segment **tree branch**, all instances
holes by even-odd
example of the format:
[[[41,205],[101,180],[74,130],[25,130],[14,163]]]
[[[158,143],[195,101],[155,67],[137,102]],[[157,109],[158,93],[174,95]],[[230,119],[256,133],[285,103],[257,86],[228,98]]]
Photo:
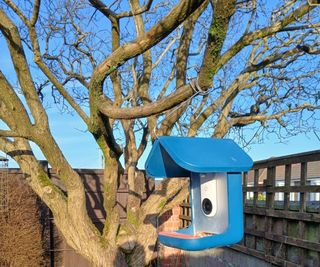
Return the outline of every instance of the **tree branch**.
[[[4,0],[5,3],[15,12],[26,25],[29,24],[29,20],[28,19],[15,4],[15,3],[10,0]]]
[[[172,32],[182,22],[200,6],[205,0],[185,0],[187,1],[182,1],[169,12],[169,14],[142,36],[138,38],[133,42],[122,45],[100,64],[95,70],[92,76],[90,89],[95,91],[95,85],[104,81],[107,76],[120,66],[124,64],[127,60],[132,58],[143,53],[162,40]]]
[[[37,94],[32,78],[24,51],[19,33],[17,28],[14,23],[10,20],[2,10],[0,10],[0,30],[5,36],[11,57],[15,70],[18,79],[26,100],[30,109],[32,115],[37,125],[46,127],[48,124],[46,113]]]
[[[30,21],[30,26],[33,27],[34,27],[37,21],[39,16],[40,6],[41,0],[34,0],[34,5],[32,17]]]
[[[187,76],[187,67],[191,43],[191,39],[194,33],[194,29],[196,22],[207,6],[208,2],[205,2],[201,7],[194,12],[183,24],[184,28],[177,51],[176,56],[176,64],[175,62],[176,70],[176,89],[186,84]],[[162,124],[157,134],[160,135],[169,135],[175,123],[177,122],[188,107],[189,103],[187,102],[183,105],[182,105],[172,113],[168,110],[166,118],[162,122]]]
[[[284,116],[287,114],[292,113],[296,113],[306,109],[314,110],[316,109],[320,109],[320,106],[318,106],[312,105],[308,103],[305,103],[297,107],[290,109],[286,109],[279,112],[271,115],[257,114],[251,114],[238,117],[234,118],[231,117],[230,123],[234,126],[239,127],[248,126],[246,125],[252,124],[256,122],[260,122],[263,123],[270,120],[279,120]]]
[[[214,2],[212,15],[212,19],[208,34],[206,47],[199,75],[199,85],[202,90],[207,90],[212,87],[212,81],[213,77],[216,73],[219,68],[216,63],[216,62],[219,57],[228,31],[230,18],[231,18],[235,11],[236,4],[236,0],[218,0]]]
[[[66,200],[65,196],[61,190],[55,185],[52,182],[43,170],[34,156],[30,147],[30,146],[26,140],[16,137],[14,141],[10,141],[6,138],[0,137],[0,150],[11,156],[19,165],[24,173],[25,173],[27,182],[53,212],[54,214],[58,213],[59,209],[66,208]]]
[[[304,4],[296,9],[287,16],[282,19],[282,20],[277,22],[272,25],[253,32],[247,34],[243,36],[227,51],[220,57],[216,63],[215,68],[217,70],[221,68],[224,65],[233,57],[238,53],[245,47],[252,43],[254,41],[269,36],[276,33],[280,31],[293,22],[302,17],[310,11],[314,7],[310,7],[308,4]]]
[[[59,92],[68,102],[80,116],[88,126],[89,120],[85,113],[78,105],[74,100],[67,92],[63,86],[42,60],[38,39],[36,31],[34,27],[36,23],[39,14],[40,4],[40,0],[35,0],[33,15],[31,22],[27,19],[16,5],[10,0],[4,0],[7,4],[21,19],[28,28],[34,54],[34,61],[53,84]],[[12,51],[19,48],[18,53],[12,54],[13,60],[14,63],[19,61],[19,64],[15,64],[16,69],[20,83],[20,84],[26,93],[26,89],[33,96],[33,103],[29,101],[30,97],[26,97],[27,101],[32,105],[30,107],[34,117],[38,122],[47,123],[47,120],[44,120],[43,117],[39,121],[39,114],[35,114],[38,109],[41,114],[45,113],[41,104],[37,96],[33,94],[36,90],[29,89],[33,87],[32,79],[28,67],[19,35],[18,31],[11,20],[8,18],[2,10],[0,10],[0,20],[4,23],[11,26],[3,26],[8,29],[6,30],[10,29],[9,32],[13,31],[14,36],[15,40],[10,40],[16,43],[17,47],[12,47]],[[10,41],[9,35],[7,39]],[[34,105],[37,108],[33,108]],[[17,58],[16,60],[13,58]],[[24,80],[24,82],[20,81]]]
[[[9,130],[0,130],[0,136],[5,137],[27,137],[25,136],[24,136],[16,132]]]
[[[29,27],[29,32],[34,54],[34,60],[41,70],[46,76],[49,80],[56,88],[59,92],[67,101],[70,105],[79,115],[88,126],[90,123],[90,121],[88,117],[84,111],[82,109],[75,101],[72,97],[66,90],[49,68],[44,62],[41,55],[40,48],[38,41],[38,37],[36,31],[34,27]]]
[[[102,1],[98,0],[89,0],[89,1],[94,8],[95,8],[109,19],[112,20],[118,19],[117,18],[117,14],[115,13],[106,6]]]
[[[145,5],[138,8],[133,11],[129,11],[120,13],[115,16],[119,19],[121,19],[122,18],[135,16],[140,15],[148,11],[151,7],[153,0],[148,0],[148,1]]]
[[[17,96],[9,82],[0,70],[0,88],[1,86],[0,95],[0,111],[1,117],[7,124],[12,129],[17,129],[22,136],[27,135],[27,134],[32,126],[30,119],[26,110],[23,104],[18,96]],[[7,115],[10,114],[10,116]]]
[[[190,84],[186,84],[178,89],[169,96],[152,103],[146,104],[142,106],[139,106],[131,108],[116,108],[112,105],[111,101],[107,99],[103,96],[100,97],[99,110],[104,114],[112,118],[123,119],[127,119],[140,118],[154,115],[159,114],[172,108],[176,106],[182,102],[187,100],[191,96],[192,96],[194,92],[192,87]]]

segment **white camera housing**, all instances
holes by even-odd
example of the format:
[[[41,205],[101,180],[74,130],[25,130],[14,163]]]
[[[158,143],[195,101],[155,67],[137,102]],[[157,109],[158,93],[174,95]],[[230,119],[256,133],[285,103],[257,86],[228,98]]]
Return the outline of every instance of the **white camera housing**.
[[[204,232],[204,233],[219,234],[224,232],[228,226],[228,204],[227,181],[227,173],[192,173],[191,185],[192,213],[192,220],[194,227],[194,235]],[[203,205],[205,200],[208,204],[207,207]]]
[[[202,211],[205,216],[212,217],[216,214],[217,210],[217,180],[215,179],[206,174],[200,174],[200,187],[201,203]],[[205,208],[205,203],[211,203],[211,208],[210,210]]]

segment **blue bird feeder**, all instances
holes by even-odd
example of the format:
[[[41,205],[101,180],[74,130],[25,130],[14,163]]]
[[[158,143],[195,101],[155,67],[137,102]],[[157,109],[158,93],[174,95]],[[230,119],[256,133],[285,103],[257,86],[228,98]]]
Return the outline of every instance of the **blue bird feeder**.
[[[251,168],[253,163],[251,158],[233,141],[229,139],[201,138],[175,137],[164,136],[157,139],[154,143],[145,165],[146,172],[149,177],[158,178],[190,177],[190,193],[191,215],[192,223],[189,227],[172,232],[159,232],[159,241],[166,246],[193,251],[229,245],[239,242],[243,237],[243,215],[242,192],[242,172],[247,171]]]

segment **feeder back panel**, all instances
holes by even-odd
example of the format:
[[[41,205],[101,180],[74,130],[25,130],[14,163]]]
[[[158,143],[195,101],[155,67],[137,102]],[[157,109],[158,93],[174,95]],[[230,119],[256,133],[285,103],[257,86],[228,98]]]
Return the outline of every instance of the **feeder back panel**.
[[[192,217],[192,222],[194,226],[194,235],[197,235],[202,232],[207,233],[219,234],[224,232],[228,225],[228,202],[227,181],[227,177],[226,173],[214,173],[204,174],[192,173],[190,192],[192,201],[191,205]]]

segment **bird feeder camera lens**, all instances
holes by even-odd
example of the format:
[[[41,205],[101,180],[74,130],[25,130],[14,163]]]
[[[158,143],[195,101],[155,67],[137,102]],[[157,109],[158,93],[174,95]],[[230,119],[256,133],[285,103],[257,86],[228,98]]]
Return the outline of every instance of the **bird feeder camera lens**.
[[[209,214],[211,213],[213,209],[212,203],[208,198],[204,198],[206,199],[203,199],[202,204],[202,208],[203,212],[207,215],[211,215]]]

